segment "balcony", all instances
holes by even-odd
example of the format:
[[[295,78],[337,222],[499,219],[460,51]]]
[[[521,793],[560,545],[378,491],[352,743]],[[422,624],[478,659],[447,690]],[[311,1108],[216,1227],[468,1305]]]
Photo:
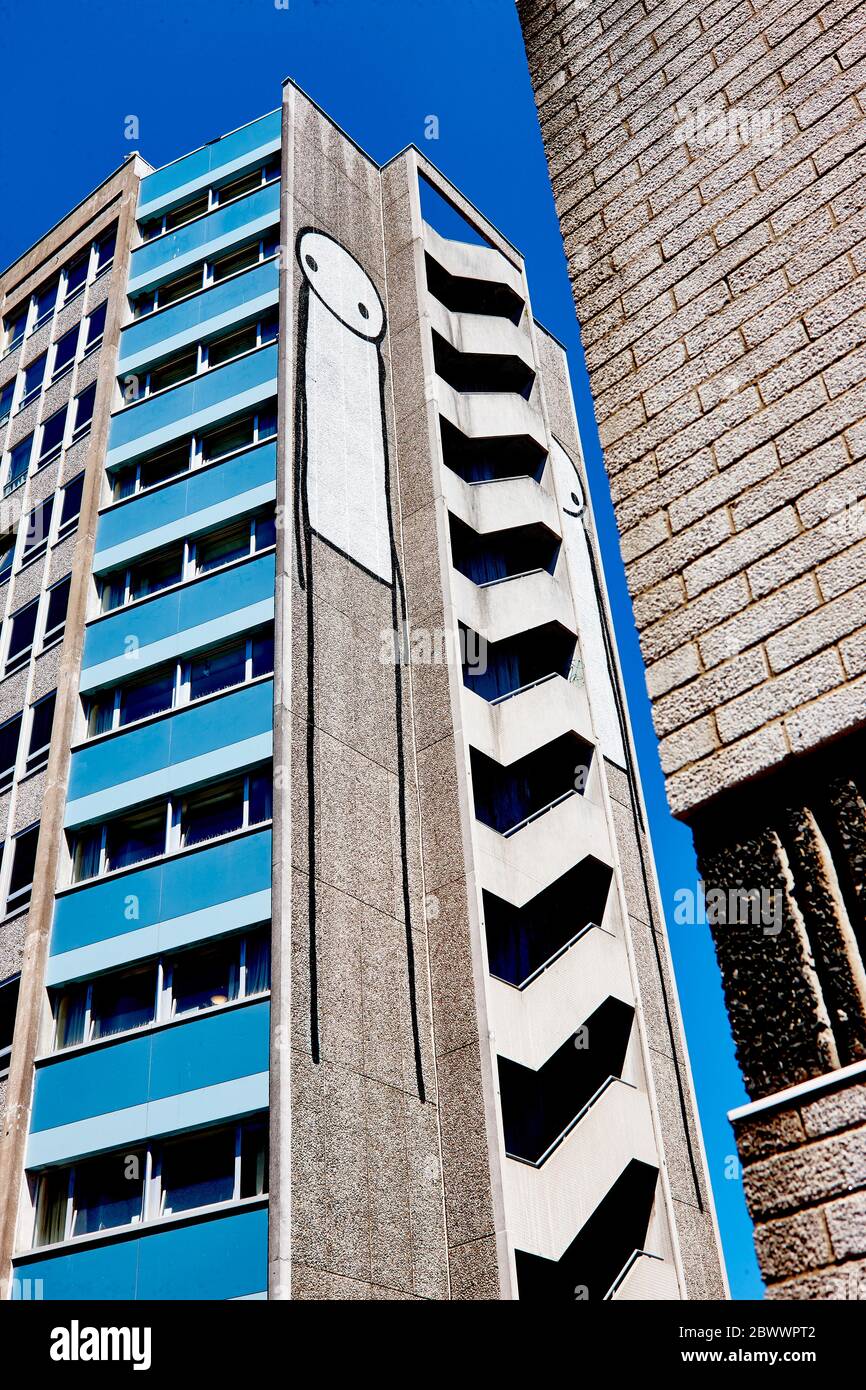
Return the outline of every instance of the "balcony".
[[[100,515],[93,568],[95,574],[126,564],[135,558],[245,514],[274,500],[276,495],[276,442],[272,440],[221,462],[186,472],[173,481],[109,507]]]
[[[229,328],[236,323],[258,316],[277,304],[279,291],[279,272],[277,260],[270,260],[177,303],[156,314],[134,321],[123,330],[120,341],[117,369],[118,376],[139,372],[157,357],[165,357]]]
[[[544,745],[573,732],[592,742],[593,736],[588,702],[584,687],[555,673],[500,701],[488,702],[467,690],[463,700],[464,728],[467,739],[472,746],[503,765],[508,765],[536,751]]]
[[[220,1212],[196,1220],[154,1225],[107,1241],[90,1242],[66,1253],[23,1259],[13,1269],[12,1296],[14,1300],[37,1297],[48,1300],[74,1301],[109,1300],[223,1300],[264,1294],[267,1284],[267,1242],[268,1214],[265,1199],[235,1212]]]
[[[483,313],[508,318],[515,322],[521,317],[525,300],[523,278],[519,269],[494,248],[443,237],[426,221],[423,228],[428,289],[446,308],[459,312]]]
[[[279,220],[280,184],[278,180],[188,223],[177,230],[146,243],[132,252],[127,293],[131,296],[156,287],[161,283],[256,236],[277,225]]]
[[[273,680],[266,680],[157,718],[76,749],[72,754],[65,823],[66,829],[102,819],[180,788],[188,788],[244,769],[271,756],[273,740]]]
[[[226,179],[261,161],[278,150],[281,142],[281,112],[277,110],[251,122],[217,140],[211,142],[143,178],[141,183],[137,216],[142,220],[149,219],[186,200],[212,183]]]
[[[110,428],[106,467],[110,469],[168,444],[186,434],[213,426],[237,413],[248,410],[275,395],[277,387],[277,346],[271,345],[202,374],[185,383],[124,409],[113,416]]]
[[[194,943],[207,938],[267,921],[271,910],[271,830],[261,829],[204,846],[101,880],[91,881],[57,895],[45,984],[54,986]]]
[[[115,1042],[100,1043],[70,1055],[60,1053],[37,1066],[27,1164],[29,1169],[72,1160],[153,1137],[236,1118],[266,1107],[270,1028],[269,1000],[261,999],[253,1003],[230,1006],[196,1018],[143,1030]]]
[[[220,642],[274,618],[275,559],[273,553],[266,553],[111,613],[89,624],[86,633],[80,685],[82,693],[137,675],[155,665]]]

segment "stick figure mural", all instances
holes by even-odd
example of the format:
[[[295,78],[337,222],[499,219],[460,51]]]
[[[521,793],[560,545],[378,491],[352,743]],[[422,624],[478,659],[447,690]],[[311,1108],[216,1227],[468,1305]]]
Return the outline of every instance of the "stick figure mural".
[[[307,679],[306,760],[308,800],[310,1028],[313,1061],[320,1057],[317,945],[315,695],[315,623],[313,544],[314,536],[389,590],[392,627],[395,634],[394,699],[400,852],[410,1014],[419,1099],[425,1099],[417,1007],[408,868],[402,708],[402,673],[399,649],[407,622],[405,592],[396,545],[390,497],[389,455],[385,411],[385,366],[381,348],[386,329],[386,311],[375,285],[358,261],[329,234],[309,227],[298,232],[295,252],[302,272],[298,317],[295,441],[295,532],[299,583],[306,597]]]

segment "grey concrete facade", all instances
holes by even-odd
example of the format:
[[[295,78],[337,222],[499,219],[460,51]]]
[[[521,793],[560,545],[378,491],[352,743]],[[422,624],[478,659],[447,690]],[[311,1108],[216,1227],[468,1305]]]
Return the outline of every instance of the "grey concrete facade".
[[[750,1094],[757,1102],[852,1066],[864,1058],[866,928],[862,848],[866,831],[862,780],[864,480],[863,234],[864,8],[861,4],[569,3],[561,0],[519,0],[518,4],[642,650],[671,810],[693,826],[703,881],[726,896],[761,893],[779,905],[779,927],[728,912],[712,924],[738,1056]],[[840,1266],[839,1277],[812,1280],[808,1297],[836,1296],[853,1248],[797,1242],[797,1222],[763,1231],[767,1208],[751,1197],[762,1270],[770,1286],[816,1264]],[[785,1198],[789,1213],[798,1206],[794,1164]],[[866,1163],[850,1170],[850,1187],[866,1186]],[[784,1260],[775,1252],[792,1232]]]

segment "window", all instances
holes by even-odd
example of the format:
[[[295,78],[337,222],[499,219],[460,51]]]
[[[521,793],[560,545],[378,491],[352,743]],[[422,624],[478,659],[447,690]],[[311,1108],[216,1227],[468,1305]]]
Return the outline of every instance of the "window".
[[[31,722],[26,771],[31,774],[47,764],[50,746],[56,702],[56,691],[54,691],[31,706]]]
[[[55,381],[70,368],[76,356],[79,331],[79,326],[77,325],[59,339],[55,346],[55,352],[52,377]]]
[[[190,664],[189,685],[189,700],[196,700],[243,683],[246,677],[247,659],[247,644],[242,642],[232,644],[217,651],[193,658]]]
[[[102,582],[102,612],[109,612],[125,603],[134,602],[180,582],[183,577],[183,546],[172,549],[169,553],[142,563],[129,570],[110,573]]]
[[[142,1220],[145,1164],[141,1155],[124,1152],[99,1157],[76,1165],[73,1184],[71,1237],[80,1236],[131,1224]]]
[[[22,564],[29,560],[34,558],[46,548],[51,521],[51,515],[53,504],[53,495],[32,510],[28,516],[22,553]]]
[[[170,709],[173,703],[176,675],[176,668],[172,665],[121,687],[120,698],[119,723],[121,727],[141,719],[147,718]]]
[[[39,823],[16,836],[12,843],[13,853],[12,868],[6,904],[7,914],[19,910],[29,903],[32,889],[39,833]]]
[[[0,390],[0,425],[4,424],[11,412],[12,404],[15,392],[15,377],[5,384]]]
[[[217,205],[221,206],[247,194],[262,186],[263,180],[263,172],[260,168],[251,173],[247,173],[215,190],[215,200]]]
[[[0,984],[0,1081],[8,1077],[19,991],[20,975],[16,975]]]
[[[47,353],[43,352],[26,368],[24,376],[24,386],[23,395],[19,407],[19,411],[37,397],[42,387],[45,371]]]
[[[11,450],[9,473],[3,494],[8,494],[23,484],[29,473],[33,444],[33,436],[31,433]]]
[[[25,305],[4,318],[4,332],[5,342],[4,351],[9,352],[19,345],[25,334],[29,313],[29,306]]]
[[[175,230],[207,212],[209,203],[208,194],[206,192],[189,202],[167,213],[164,220],[166,231]]]
[[[143,1027],[155,1020],[157,1003],[157,969],[155,964],[142,970],[117,973],[103,977],[95,982],[92,989],[90,1006],[91,1020],[90,1038],[94,1040]]]
[[[76,407],[74,422],[74,437],[78,436],[91,424],[94,408],[97,382],[94,382],[76,397],[75,403]]]
[[[113,229],[99,240],[96,245],[96,258],[95,275],[98,276],[108,269],[113,262],[116,240],[116,229]]]
[[[160,1216],[181,1212],[232,1200],[235,1187],[235,1132],[228,1129],[211,1134],[197,1135],[166,1144],[162,1155]]]
[[[113,476],[113,500],[119,500],[178,476],[189,470],[191,465],[191,450],[190,439],[181,444],[173,446],[138,463],[119,469]]]
[[[107,299],[91,313],[89,317],[85,342],[85,353],[92,351],[102,340],[106,323]]]
[[[177,958],[171,970],[171,987],[173,1014],[179,1016],[212,1008],[228,1003],[237,997],[239,986],[238,951],[236,942],[225,942],[209,950],[187,952]]]
[[[240,417],[204,436],[202,440],[202,463],[209,463],[270,437],[276,433],[276,410],[265,409],[257,415]]]
[[[32,331],[36,330],[50,319],[53,315],[58,293],[58,281],[55,279],[37,293],[35,297],[35,310],[33,327]]]
[[[39,599],[35,599],[11,616],[11,633],[6,661],[6,672],[19,667],[29,660],[34,640],[39,603]]]
[[[212,266],[212,281],[217,283],[258,263],[260,258],[260,243],[256,242],[233,252],[214,262]]]
[[[264,823],[272,816],[272,770],[270,766],[224,783],[164,801],[71,836],[73,882],[79,882],[116,871],[178,850],[203,844],[223,836]]]
[[[152,369],[148,374],[147,386],[146,390],[148,395],[167,389],[196,375],[198,367],[198,348],[192,348],[161,365]]]
[[[83,291],[87,277],[89,265],[90,254],[89,249],[73,260],[66,269],[64,303],[68,303]]]
[[[48,591],[48,600],[44,635],[43,640],[43,648],[59,638],[64,630],[68,604],[71,576],[67,576]]]
[[[195,546],[195,568],[197,574],[203,574],[249,555],[250,551],[251,531],[250,522],[231,526],[199,539]]]
[[[62,500],[58,534],[58,538],[68,533],[77,521],[80,514],[83,493],[84,479],[84,470],[66,484],[61,491]]]
[[[239,330],[235,330],[211,342],[208,346],[208,364],[211,369],[257,347],[256,325],[249,325]]]
[[[157,292],[157,302],[159,308],[163,308],[176,301],[198,291],[202,288],[202,268],[200,267],[160,286]]]
[[[8,580],[12,567],[15,552],[16,540],[15,533],[0,537],[0,584]]]
[[[43,423],[39,457],[39,462],[41,466],[59,453],[65,437],[68,406],[65,405],[51,416]]]
[[[5,792],[12,784],[16,765],[22,719],[22,715],[18,714],[0,726],[0,791]]]

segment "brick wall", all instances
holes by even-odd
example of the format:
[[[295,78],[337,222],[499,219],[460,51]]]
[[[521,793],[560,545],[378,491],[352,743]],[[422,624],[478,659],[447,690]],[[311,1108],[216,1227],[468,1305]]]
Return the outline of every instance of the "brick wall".
[[[829,1091],[739,1122],[736,1127],[748,1206],[755,1223],[755,1242],[769,1297],[783,1299],[866,1299],[866,1085],[861,1082]]]
[[[866,711],[866,30],[866,4],[848,0],[518,0],[566,251],[672,808],[684,815],[724,790],[863,722]]]

